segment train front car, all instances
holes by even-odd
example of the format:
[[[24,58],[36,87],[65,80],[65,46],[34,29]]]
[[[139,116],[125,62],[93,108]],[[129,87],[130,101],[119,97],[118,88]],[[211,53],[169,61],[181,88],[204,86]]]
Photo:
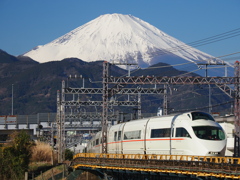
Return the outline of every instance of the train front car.
[[[191,113],[186,113],[181,116],[175,121],[173,121],[172,126],[174,126],[175,132],[175,136],[176,140],[172,142],[172,154],[181,154],[205,156],[224,156],[225,154],[227,139],[224,131],[220,125],[216,122],[212,116],[206,113],[202,112],[189,112]],[[178,140],[179,137],[182,140]]]
[[[227,139],[224,131],[220,125],[216,122],[211,115],[203,112],[188,112],[182,114],[162,116],[148,118],[126,122],[112,126],[108,128],[108,153],[125,154],[158,154],[183,155],[206,156],[224,156],[225,154]],[[91,140],[88,144],[88,152],[101,152],[102,147],[101,140],[101,132],[98,132]]]

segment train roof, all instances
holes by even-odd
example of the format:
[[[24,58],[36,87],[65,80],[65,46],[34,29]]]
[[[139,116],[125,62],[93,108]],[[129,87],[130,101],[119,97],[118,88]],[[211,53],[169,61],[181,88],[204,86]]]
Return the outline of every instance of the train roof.
[[[148,117],[141,119],[137,119],[128,121],[128,122],[132,121],[141,120],[152,118],[150,119],[155,119],[163,117],[167,117],[182,116],[187,116],[191,119],[193,120],[200,119],[202,118],[194,118],[193,115],[199,114],[204,115],[209,117],[211,121],[212,120],[215,121],[213,117],[209,114],[205,112],[199,111],[188,111],[190,112],[178,113],[174,113],[166,115],[160,116],[156,116]],[[202,119],[204,119],[203,117]]]

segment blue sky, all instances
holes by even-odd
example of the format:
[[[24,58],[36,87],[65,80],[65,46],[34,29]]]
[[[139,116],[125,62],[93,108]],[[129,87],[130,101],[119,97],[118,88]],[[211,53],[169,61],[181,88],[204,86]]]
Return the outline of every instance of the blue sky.
[[[113,13],[130,14],[139,18],[149,23],[168,34],[186,43],[189,43],[240,28],[240,0],[147,0],[87,0],[5,0],[0,0],[0,48],[12,55],[19,55],[24,53],[39,45],[43,45],[88,22],[104,14]],[[202,46],[196,47],[198,49],[216,57],[240,51],[240,35],[235,37]]]

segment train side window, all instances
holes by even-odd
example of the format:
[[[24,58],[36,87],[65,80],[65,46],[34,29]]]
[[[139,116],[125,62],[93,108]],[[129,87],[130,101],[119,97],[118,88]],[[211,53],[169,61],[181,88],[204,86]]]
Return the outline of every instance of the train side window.
[[[117,132],[118,131],[114,132],[114,141],[117,141]]]
[[[151,138],[155,138],[166,137],[170,137],[171,129],[169,128],[165,128],[163,129],[152,129],[151,132]]]
[[[118,140],[121,140],[121,131],[118,131]]]
[[[99,143],[99,139],[96,139],[96,145],[100,144]]]
[[[141,130],[136,130],[138,131],[132,131],[124,132],[124,140],[131,139],[140,139],[141,137]]]
[[[185,128],[176,128],[176,137],[187,137],[191,138],[190,134],[189,134]]]

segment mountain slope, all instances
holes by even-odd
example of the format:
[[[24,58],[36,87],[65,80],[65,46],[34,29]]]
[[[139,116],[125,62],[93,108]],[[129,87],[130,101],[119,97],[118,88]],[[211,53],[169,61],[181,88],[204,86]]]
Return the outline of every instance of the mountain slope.
[[[102,62],[91,62],[89,63],[75,58],[65,59],[61,61],[57,61],[38,64],[40,63],[30,62],[23,57],[16,57],[17,62],[7,63],[0,63],[0,115],[7,115],[11,112],[12,92],[12,88],[13,86],[14,108],[14,114],[34,114],[44,112],[44,113],[51,112],[56,112],[56,106],[57,90],[61,90],[61,86],[62,80],[68,80],[68,75],[82,75],[85,77],[91,78],[92,81],[101,81],[102,73]],[[119,76],[126,73],[126,71],[118,67],[114,67],[112,72],[115,76]],[[71,87],[82,87],[82,81],[78,79],[74,81]],[[84,85],[87,87],[98,87],[100,83],[94,84],[86,80]],[[6,54],[6,61],[12,56]]]
[[[131,15],[113,14],[105,14],[81,26],[45,45],[39,46],[24,54],[41,63],[51,61],[60,60],[67,58],[75,57],[88,62],[99,60],[106,60],[112,62],[123,62],[136,63],[141,67],[148,67],[149,65],[153,65],[159,62],[164,62],[170,64],[188,63],[192,66],[192,62],[199,62],[206,61],[214,63],[213,57],[187,45],[180,41],[170,36],[146,22],[138,18]],[[195,64],[194,67],[196,69]]]
[[[12,63],[20,61],[14,56],[10,55],[6,52],[0,49],[0,63]]]
[[[62,80],[66,80],[66,84],[70,87],[82,88],[82,79],[68,80],[68,75],[82,75],[85,79],[85,88],[102,88],[102,73],[103,61],[91,62],[85,62],[79,59],[74,58],[70,58],[60,61],[56,61],[44,63],[37,63],[25,57],[15,57],[17,59],[11,63],[6,63],[8,59],[13,58],[12,56],[6,53],[4,55],[6,59],[2,59],[4,63],[0,62],[0,115],[7,115],[11,113],[12,97],[12,86],[13,84],[14,110],[14,114],[31,114],[52,112],[56,112],[57,90],[61,90],[61,84]],[[202,85],[200,89],[197,85],[193,86],[176,85],[172,86],[168,86],[172,88],[172,93],[169,94],[169,106],[172,112],[179,110],[196,108],[207,106],[209,101],[208,96],[209,89],[208,85]],[[187,73],[184,71],[180,71],[164,63],[158,63],[148,69],[140,69],[131,73],[131,76],[145,76],[149,75],[160,76],[176,76]],[[163,101],[163,95],[142,95],[142,113],[155,113],[158,107],[162,105]],[[212,87],[212,105],[228,101],[230,99],[217,88]],[[111,66],[110,74],[117,77],[127,75],[127,71],[115,66]],[[116,109],[125,112],[133,112],[133,107],[115,107]],[[218,112],[229,109],[229,103],[225,106],[214,107],[214,111]],[[81,95],[81,100],[94,100],[94,95],[89,96]],[[127,101],[129,97],[120,95],[119,101],[123,100]],[[157,88],[163,88],[163,85],[157,85]],[[94,107],[90,107],[90,111],[95,111]],[[197,75],[191,72],[190,76],[195,76]],[[102,100],[101,94],[99,98],[95,100]],[[154,87],[152,84],[145,87]],[[138,85],[138,87],[143,87],[143,85]],[[97,107],[100,111],[101,111],[101,107]],[[207,111],[206,107],[204,110]],[[85,106],[84,109],[88,107]]]

